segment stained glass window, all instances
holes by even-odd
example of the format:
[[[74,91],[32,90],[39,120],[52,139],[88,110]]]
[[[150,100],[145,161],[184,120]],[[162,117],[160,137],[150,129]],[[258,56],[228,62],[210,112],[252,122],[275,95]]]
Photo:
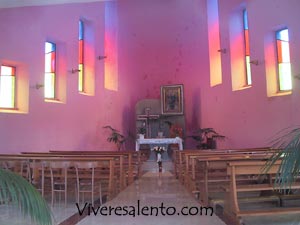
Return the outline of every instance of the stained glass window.
[[[289,38],[288,29],[286,28],[287,29],[283,29],[276,32],[276,39],[277,51],[278,71],[278,75],[279,91],[288,91],[292,89],[292,83],[290,57],[289,42]]]
[[[0,108],[15,108],[15,71],[16,71],[15,67],[1,65],[0,82]]]
[[[78,71],[79,69],[78,75],[79,73],[78,82],[78,90],[81,92],[85,91],[84,90],[84,25],[82,20],[80,20],[79,23],[79,60]]]
[[[245,55],[246,73],[246,83],[247,85],[251,85],[252,83],[251,75],[250,58],[250,54],[249,37],[249,32],[248,21],[248,17],[247,10],[244,10],[243,13],[244,32],[245,50]]]
[[[209,0],[211,1],[207,1],[207,5],[208,27],[209,27],[208,32],[209,55],[210,61],[209,59],[210,65],[210,86],[212,87],[217,85],[222,84],[222,59],[221,54],[222,50],[220,44],[220,31],[219,10],[219,1],[217,0]]]
[[[55,88],[56,64],[56,46],[55,44],[50,42],[46,42],[45,45],[45,75],[44,88],[44,92],[45,98],[55,99]]]

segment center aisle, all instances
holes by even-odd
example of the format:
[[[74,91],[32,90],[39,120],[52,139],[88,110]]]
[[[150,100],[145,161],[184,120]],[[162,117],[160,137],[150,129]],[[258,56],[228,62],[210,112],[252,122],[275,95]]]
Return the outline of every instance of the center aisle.
[[[163,171],[160,177],[158,174],[156,161],[145,162],[144,168],[147,172],[139,179],[129,186],[116,197],[102,206],[102,207],[106,206],[107,208],[94,209],[96,216],[91,209],[91,214],[77,224],[84,225],[97,225],[101,224],[106,225],[169,225],[224,225],[226,224],[214,214],[210,208],[207,212],[205,208],[201,208],[201,206],[175,178],[172,173],[168,170],[172,168],[171,162],[163,162]],[[109,207],[113,208],[109,216]],[[189,213],[194,215],[181,215],[184,214],[189,214]],[[151,213],[151,206],[152,208],[152,216]]]

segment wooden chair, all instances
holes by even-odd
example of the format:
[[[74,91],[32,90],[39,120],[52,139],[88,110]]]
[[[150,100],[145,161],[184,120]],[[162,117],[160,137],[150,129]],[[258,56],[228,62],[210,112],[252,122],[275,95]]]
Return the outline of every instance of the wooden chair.
[[[51,179],[51,204],[53,207],[54,203],[55,193],[58,192],[59,194],[59,199],[61,199],[61,193],[64,193],[65,207],[67,203],[67,190],[68,182],[67,184],[68,179],[67,177],[68,173],[68,169],[70,166],[70,162],[66,161],[51,161],[53,162],[49,162],[49,166]]]
[[[6,169],[14,172],[17,173],[27,179],[27,175],[24,169],[26,169],[26,165],[29,163],[25,160],[4,160],[6,161],[2,161],[2,163],[1,167],[4,169]]]
[[[28,180],[37,190],[41,192],[41,193],[44,198],[45,186],[45,167],[47,166],[47,162],[43,161],[35,162],[37,161],[33,161],[28,163],[28,173],[27,171],[28,176]]]
[[[101,206],[102,204],[102,199],[101,182],[101,178],[97,177],[95,173],[96,173],[96,169],[99,163],[95,162],[74,162],[74,164],[76,172],[76,187],[77,201],[79,204],[80,200],[80,195],[82,192],[83,200],[84,203],[84,194],[86,193],[90,193],[91,195],[91,202],[94,206],[94,194],[98,192]],[[97,180],[94,178],[98,178]]]

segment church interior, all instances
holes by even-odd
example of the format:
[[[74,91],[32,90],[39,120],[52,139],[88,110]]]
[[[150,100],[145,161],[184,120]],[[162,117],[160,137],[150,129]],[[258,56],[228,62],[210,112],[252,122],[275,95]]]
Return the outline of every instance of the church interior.
[[[24,225],[37,224],[106,224],[117,225],[152,224],[262,225],[300,225],[300,117],[296,115],[300,110],[300,43],[299,14],[300,4],[297,0],[91,0],[0,0],[0,195],[0,224]],[[7,171],[17,174],[38,192],[50,214],[50,222],[42,222],[21,210],[30,206],[21,204],[22,186],[19,193],[11,192],[12,196],[5,195],[13,178],[3,179]],[[269,161],[273,166],[265,169]],[[286,185],[277,187],[278,183]]]

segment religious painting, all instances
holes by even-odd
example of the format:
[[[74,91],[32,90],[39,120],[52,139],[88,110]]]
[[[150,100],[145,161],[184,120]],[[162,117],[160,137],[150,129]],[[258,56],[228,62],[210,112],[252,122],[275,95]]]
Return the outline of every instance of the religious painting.
[[[182,115],[183,113],[183,85],[164,85],[166,86],[161,86],[161,106],[162,114],[167,115]]]

